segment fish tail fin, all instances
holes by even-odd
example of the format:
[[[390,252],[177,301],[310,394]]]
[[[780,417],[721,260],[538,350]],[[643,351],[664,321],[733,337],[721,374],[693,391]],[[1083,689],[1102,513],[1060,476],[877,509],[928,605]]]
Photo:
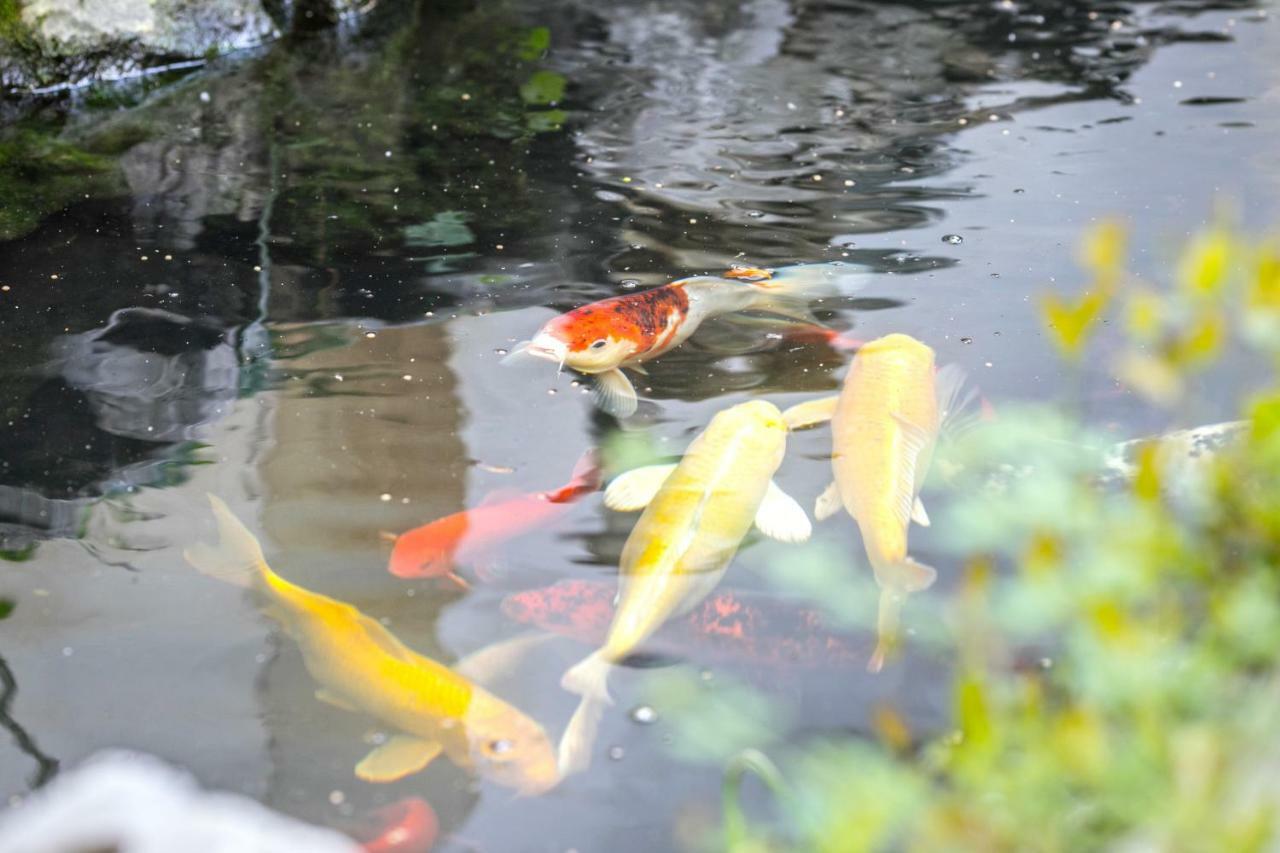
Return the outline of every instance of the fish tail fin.
[[[602,468],[597,448],[591,448],[584,452],[575,465],[568,483],[548,496],[548,500],[554,503],[567,502],[600,489],[602,481]]]
[[[883,668],[887,658],[896,648],[899,642],[899,624],[904,595],[895,589],[885,588],[880,593],[877,628],[877,645],[867,665],[868,672],[879,673]]]
[[[209,493],[208,497],[218,526],[219,539],[218,543],[198,543],[184,550],[184,556],[190,564],[204,575],[242,587],[251,587],[260,576],[265,567],[265,561],[260,543],[220,498]]]
[[[568,670],[562,678],[561,685],[563,689],[587,698],[596,699],[612,705],[613,701],[608,692],[608,679],[614,665],[602,651],[598,650]]]
[[[584,771],[590,765],[591,753],[598,731],[599,722],[607,705],[614,704],[607,690],[607,681],[613,665],[600,649],[564,673],[561,683],[562,688],[581,696],[581,700],[562,736],[558,751],[558,766],[562,777]]]
[[[838,296],[863,286],[866,274],[854,266],[835,263],[817,263],[796,265],[769,271],[762,277],[737,276],[745,283],[756,289],[758,296],[751,310],[780,315],[816,325],[821,325],[810,309],[810,303]]]

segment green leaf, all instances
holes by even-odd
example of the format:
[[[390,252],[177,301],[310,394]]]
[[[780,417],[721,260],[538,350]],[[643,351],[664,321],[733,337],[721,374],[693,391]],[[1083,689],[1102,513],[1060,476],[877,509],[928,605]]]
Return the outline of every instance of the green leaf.
[[[469,214],[459,211],[447,211],[436,214],[430,222],[404,227],[405,244],[414,247],[461,246],[474,242],[475,236],[466,224]]]
[[[536,133],[557,131],[561,128],[567,117],[565,111],[554,109],[526,113],[526,119],[529,129]]]
[[[520,88],[520,94],[525,103],[532,105],[549,105],[560,101],[563,97],[566,85],[566,79],[563,75],[551,71],[541,70],[534,73]]]
[[[13,611],[16,605],[12,600],[5,598],[0,598],[0,619],[7,618]]]
[[[537,27],[530,30],[520,45],[518,52],[519,59],[530,61],[538,59],[549,49],[551,40],[549,28],[545,27]]]

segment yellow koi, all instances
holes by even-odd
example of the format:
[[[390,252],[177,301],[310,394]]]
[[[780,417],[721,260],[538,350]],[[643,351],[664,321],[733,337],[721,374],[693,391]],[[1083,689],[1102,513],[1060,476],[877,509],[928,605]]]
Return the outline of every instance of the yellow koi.
[[[630,471],[614,480],[605,492],[605,505],[620,511],[646,508],[624,546],[621,557],[618,603],[606,640],[600,648],[565,674],[561,686],[583,698],[561,742],[560,763],[562,774],[584,769],[603,705],[611,702],[606,685],[612,666],[634,652],[667,620],[686,612],[714,590],[753,523],[762,532],[781,541],[798,542],[807,539],[812,529],[804,510],[771,481],[785,453],[787,428],[778,409],[766,401],[751,401],[717,413],[704,432],[694,440],[678,464],[651,466]]]
[[[944,417],[965,405],[958,395],[964,377],[957,367],[936,370],[934,350],[908,335],[892,334],[870,342],[857,351],[839,396],[810,402],[789,409],[783,416],[793,430],[830,419],[832,427],[834,481],[816,501],[815,518],[822,521],[843,507],[858,524],[866,552],[881,591],[878,621],[878,644],[867,669],[877,673],[896,642],[900,610],[907,594],[927,589],[936,579],[936,571],[908,556],[908,532],[911,521],[928,527],[929,521],[919,498]]]
[[[198,544],[184,552],[188,561],[205,575],[252,589],[269,600],[268,612],[299,645],[307,668],[320,687],[317,698],[348,710],[364,712],[398,731],[355,766],[355,775],[368,782],[389,782],[420,771],[442,752],[455,763],[527,795],[545,792],[559,781],[554,747],[540,724],[464,676],[465,662],[453,670],[408,648],[385,628],[350,605],[304,589],[280,577],[266,564],[259,542],[219,498],[210,496],[221,539],[217,544]]]

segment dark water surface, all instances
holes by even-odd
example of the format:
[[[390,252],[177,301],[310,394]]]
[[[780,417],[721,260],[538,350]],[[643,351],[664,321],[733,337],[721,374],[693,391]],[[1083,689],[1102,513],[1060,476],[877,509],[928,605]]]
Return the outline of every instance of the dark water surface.
[[[299,652],[244,594],[196,575],[180,550],[212,532],[204,493],[221,494],[260,534],[276,571],[385,621],[406,644],[447,662],[521,630],[497,609],[504,594],[566,578],[610,579],[633,517],[606,512],[596,495],[498,555],[491,582],[464,593],[389,576],[383,536],[475,504],[494,489],[539,490],[563,483],[583,449],[607,441],[620,424],[595,411],[570,372],[498,366],[500,355],[556,313],[597,298],[743,262],[766,266],[837,260],[868,267],[868,284],[827,319],[862,338],[907,331],[966,368],[991,402],[1060,399],[1069,386],[1041,330],[1035,296],[1084,285],[1073,258],[1082,228],[1111,214],[1132,222],[1135,272],[1154,277],[1219,206],[1254,231],[1280,222],[1280,25],[1257,3],[663,2],[594,4],[546,1],[492,5],[384,3],[358,30],[279,46],[176,80],[152,80],[32,106],[20,130],[95,158],[83,171],[8,176],[31,210],[6,216],[0,252],[0,596],[16,605],[0,625],[7,702],[0,748],[0,793],[19,797],[51,771],[107,746],[134,746],[192,768],[205,784],[245,791],[279,809],[327,824],[409,794],[430,800],[457,850],[665,850],[716,810],[718,768],[677,763],[665,718],[641,726],[626,711],[648,701],[645,669],[622,671],[591,770],[541,797],[519,799],[440,760],[421,775],[379,788],[352,777],[376,723],[317,702]],[[837,387],[847,356],[814,344],[729,340],[712,328],[650,369],[639,414],[625,425],[675,454],[718,410],[756,395],[786,405]],[[865,731],[877,706],[895,704],[921,733],[946,726],[948,657],[916,649],[876,678],[846,663],[797,668],[762,660],[689,661],[708,675],[742,678],[794,708],[794,732]],[[586,649],[567,640],[533,656],[496,689],[558,734],[574,705],[558,677]],[[1113,384],[1100,357],[1083,383],[1089,413],[1121,438],[1168,426]],[[828,479],[826,433],[798,434],[778,481],[808,507]],[[762,540],[743,549],[724,586],[758,590],[796,551]],[[1253,366],[1239,359],[1201,389],[1202,421],[1224,420],[1250,385]],[[850,571],[865,571],[854,526],[842,516],[818,527],[817,545],[849,553]],[[925,533],[915,555],[933,563]]]

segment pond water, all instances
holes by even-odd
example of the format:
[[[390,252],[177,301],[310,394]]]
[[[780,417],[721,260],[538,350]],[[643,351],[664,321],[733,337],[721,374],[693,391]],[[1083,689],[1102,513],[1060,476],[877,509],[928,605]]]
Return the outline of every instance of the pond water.
[[[1,624],[0,793],[15,798],[104,746],[136,747],[191,768],[204,784],[246,792],[283,811],[332,826],[406,795],[423,796],[440,814],[445,850],[657,850],[678,845],[716,817],[720,767],[680,761],[662,703],[648,690],[653,668],[687,667],[715,685],[745,680],[793,711],[782,739],[826,729],[866,733],[878,707],[896,706],[919,733],[947,726],[949,657],[913,647],[878,676],[863,670],[870,635],[846,636],[855,654],[789,664],[770,653],[771,635],[736,656],[697,645],[672,648],[616,675],[591,768],[538,797],[519,798],[442,760],[393,785],[365,785],[352,775],[380,724],[320,702],[297,647],[244,591],[197,575],[181,551],[213,533],[206,492],[221,495],[261,538],[273,569],[299,585],[355,605],[416,650],[447,663],[524,630],[503,598],[565,579],[611,581],[634,516],[607,511],[596,494],[462,571],[470,589],[389,575],[387,537],[502,494],[559,487],[585,449],[629,437],[675,456],[718,410],[757,396],[788,405],[837,388],[849,356],[826,345],[711,327],[649,368],[638,414],[621,422],[594,409],[581,378],[545,364],[501,366],[501,356],[554,315],[589,301],[728,267],[843,261],[867,276],[822,318],[862,339],[906,331],[965,369],[992,405],[1079,395],[1092,419],[1124,439],[1170,426],[1111,379],[1100,357],[1073,388],[1041,330],[1036,296],[1083,287],[1074,249],[1085,226],[1112,215],[1131,222],[1134,271],[1156,278],[1190,234],[1223,208],[1247,230],[1280,222],[1280,27],[1265,3],[659,2],[598,4],[530,1],[496,5],[384,3],[357,27],[232,58],[180,79],[159,77],[28,105],[15,135],[46,152],[85,151],[91,166],[33,168],[16,179],[0,252],[0,548],[0,595],[14,607]],[[559,675],[589,647],[565,638],[536,649],[493,688],[558,735],[575,706]],[[799,607],[774,580],[797,551],[774,541],[749,539],[722,584],[767,610]],[[825,432],[797,434],[777,480],[808,508],[829,478]],[[1257,368],[1237,358],[1198,389],[1200,421],[1225,420]],[[841,515],[817,527],[814,546],[849,555],[850,571],[866,572],[855,526]],[[947,572],[924,531],[912,535],[915,555]]]

